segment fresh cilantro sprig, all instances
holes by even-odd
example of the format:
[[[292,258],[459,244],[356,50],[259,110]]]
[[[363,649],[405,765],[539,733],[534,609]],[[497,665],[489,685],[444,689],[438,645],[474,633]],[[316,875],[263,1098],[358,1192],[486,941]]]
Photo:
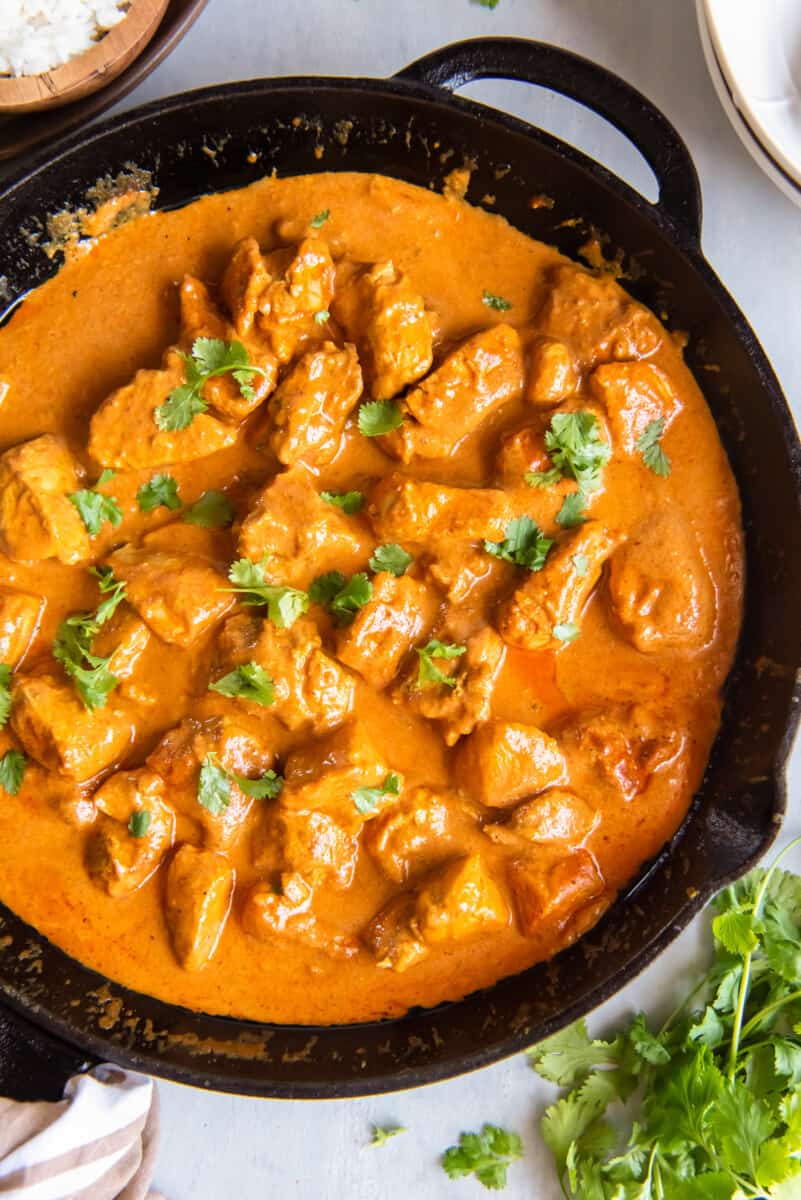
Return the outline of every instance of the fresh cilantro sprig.
[[[484,541],[484,549],[493,556],[535,572],[542,569],[553,543],[552,539],[547,538],[530,516],[525,515],[514,519],[507,525],[504,539],[500,542]]]
[[[585,515],[586,503],[586,495],[579,490],[567,494],[564,498],[563,502],[555,517],[555,522],[565,529],[578,527],[588,519]]]
[[[358,413],[358,429],[363,436],[374,437],[389,433],[398,428],[403,422],[403,413],[397,401],[393,400],[365,402],[360,407]]]
[[[128,824],[128,832],[135,838],[141,838],[145,836],[152,822],[152,815],[150,811],[145,809],[140,809],[132,811]]]
[[[241,665],[209,685],[209,689],[224,696],[244,699],[264,707],[270,707],[275,701],[275,690],[272,678],[258,663],[252,661]]]
[[[661,1028],[654,1031],[639,1013],[609,1041],[591,1039],[583,1020],[528,1052],[535,1071],[570,1092],[545,1111],[542,1133],[553,1154],[567,1200],[783,1200],[800,1194],[801,1180],[801,878],[777,867],[789,845],[767,870],[760,869],[725,889],[713,904],[714,963]]]
[[[172,511],[176,511],[181,508],[177,482],[173,476],[165,473],[159,473],[153,475],[148,481],[140,486],[137,492],[137,500],[140,511],[147,513],[154,511],[157,507],[164,507]]]
[[[279,628],[288,628],[304,613],[308,610],[309,598],[306,592],[286,586],[267,583],[264,562],[257,563],[247,558],[242,558],[233,563],[229,570],[228,578],[234,586],[229,590],[237,594],[241,602],[250,606],[267,605],[268,619]]]
[[[506,1186],[508,1167],[523,1156],[522,1142],[519,1135],[491,1124],[484,1124],[480,1133],[461,1133],[458,1144],[446,1150],[442,1158],[442,1167],[452,1180],[472,1175],[489,1190],[501,1190]]]
[[[283,786],[283,778],[272,770],[268,770],[257,779],[250,779],[244,776],[227,771],[220,762],[216,754],[210,752],[202,763],[198,779],[197,799],[199,804],[213,815],[220,815],[228,809],[231,799],[231,791],[234,784],[246,795],[255,799],[275,799],[279,796]]]
[[[457,681],[456,677],[445,672],[436,666],[436,660],[452,660],[458,658],[466,652],[466,646],[443,642],[432,638],[425,646],[416,649],[419,659],[417,686],[421,688],[433,684],[443,685],[450,688],[455,688]]]
[[[183,521],[205,528],[222,528],[232,523],[235,515],[234,509],[228,497],[222,492],[215,489],[210,489],[202,493],[196,503],[183,512]]]
[[[402,777],[396,773],[389,773],[380,786],[367,786],[355,789],[350,795],[358,812],[364,815],[371,815],[386,796],[399,796],[402,784]]]
[[[537,487],[550,487],[563,477],[574,479],[582,492],[589,493],[597,490],[601,486],[603,470],[611,456],[611,446],[601,439],[598,419],[592,411],[580,410],[574,412],[554,413],[545,436],[545,443],[553,466],[545,472],[529,472],[525,477],[527,484]]]
[[[373,572],[388,572],[397,577],[402,576],[414,560],[412,555],[407,552],[399,544],[389,543],[378,546],[369,560],[368,565]]]
[[[222,339],[199,337],[193,343],[190,354],[180,353],[185,365],[185,382],[172,390],[163,404],[156,408],[154,415],[156,426],[163,431],[178,431],[188,427],[196,415],[205,412],[209,406],[202,396],[203,387],[209,379],[230,373],[239,386],[240,393],[245,399],[252,400],[255,395],[252,383],[254,377],[265,374],[263,369],[251,364],[246,348],[238,341],[228,342]]]
[[[92,642],[102,626],[109,620],[125,597],[125,583],[115,579],[109,567],[91,569],[98,581],[98,586],[104,598],[93,613],[79,613],[67,618],[59,624],[53,649],[53,655],[72,679],[85,707],[91,711],[105,706],[109,694],[120,682],[109,669],[110,656],[98,656],[92,652]]]
[[[0,759],[0,788],[10,795],[16,796],[21,788],[27,764],[27,759],[21,751],[14,749],[8,749]]]
[[[352,515],[360,511],[363,506],[365,498],[361,491],[354,490],[341,493],[330,491],[322,491],[320,494],[322,500],[331,505],[339,508],[348,515]]]
[[[369,601],[372,595],[373,585],[365,573],[361,572],[353,575],[349,581],[340,571],[331,571],[318,576],[309,587],[309,599],[325,608],[335,619],[341,625],[351,624],[359,609]]]
[[[671,472],[672,464],[670,459],[661,447],[661,441],[664,431],[665,420],[660,418],[651,421],[637,440],[636,447],[642,456],[644,465],[655,474],[661,477],[667,477]]]
[[[93,537],[98,534],[105,523],[109,523],[115,528],[121,524],[123,517],[122,511],[116,499],[95,489],[82,490],[68,494],[68,498],[77,510],[88,533]],[[115,472],[105,469],[98,479],[96,487],[104,484],[114,478]]]
[[[11,688],[12,667],[8,664],[0,663],[0,728],[4,727],[8,720],[10,714],[12,701]]]

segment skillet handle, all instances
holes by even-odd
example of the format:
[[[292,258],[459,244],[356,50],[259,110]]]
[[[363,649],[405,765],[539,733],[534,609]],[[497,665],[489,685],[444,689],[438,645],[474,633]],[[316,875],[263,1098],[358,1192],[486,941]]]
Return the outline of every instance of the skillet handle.
[[[27,1021],[3,1005],[0,1009],[0,1095],[17,1100],[61,1100],[66,1081],[73,1075],[90,1068],[95,1062],[79,1051],[41,1032]]]
[[[469,39],[451,44],[416,60],[394,78],[452,91],[480,78],[500,78],[518,80],[545,87],[571,98],[605,118],[632,142],[653,170],[660,188],[656,208],[670,217],[695,241],[700,241],[702,205],[699,181],[689,150],[675,128],[651,101],[616,75],[589,60],[564,49],[533,40],[501,37]]]

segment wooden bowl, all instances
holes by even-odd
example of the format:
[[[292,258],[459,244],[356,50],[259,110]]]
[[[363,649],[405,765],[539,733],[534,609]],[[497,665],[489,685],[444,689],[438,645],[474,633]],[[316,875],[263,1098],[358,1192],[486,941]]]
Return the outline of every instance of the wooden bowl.
[[[154,35],[167,9],[169,0],[133,0],[125,16],[86,51],[53,70],[34,75],[14,77],[0,75],[0,114],[31,112],[70,103],[99,90],[121,73],[142,51]]]

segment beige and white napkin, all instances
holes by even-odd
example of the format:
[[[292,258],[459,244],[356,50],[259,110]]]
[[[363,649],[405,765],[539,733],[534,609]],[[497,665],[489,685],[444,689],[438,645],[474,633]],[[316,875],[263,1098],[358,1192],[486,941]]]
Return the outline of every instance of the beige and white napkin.
[[[158,1146],[158,1092],[151,1078],[103,1063],[88,1073],[73,1076],[65,1086],[64,1097],[60,1102],[20,1102],[0,1098],[0,1200],[163,1200],[158,1193],[149,1190]]]

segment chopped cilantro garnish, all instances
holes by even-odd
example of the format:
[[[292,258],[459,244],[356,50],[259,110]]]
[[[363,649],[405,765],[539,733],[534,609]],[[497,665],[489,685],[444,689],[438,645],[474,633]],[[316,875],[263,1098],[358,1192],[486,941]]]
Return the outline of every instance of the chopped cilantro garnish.
[[[314,216],[312,218],[309,223],[311,228],[318,229],[330,218],[330,210],[326,209],[319,212]]]
[[[388,572],[397,577],[402,576],[413,561],[413,556],[406,551],[398,544],[391,543],[378,546],[369,560],[369,568],[376,573],[383,571]]]
[[[283,778],[270,769],[257,779],[252,779],[226,771],[215,754],[211,753],[206,756],[200,770],[197,795],[198,803],[214,815],[219,815],[227,809],[230,803],[232,786],[235,782],[238,789],[251,798],[258,799],[274,799],[279,795],[283,785]]]
[[[213,489],[209,489],[203,493],[196,503],[186,510],[183,515],[183,521],[206,528],[221,528],[232,523],[235,513],[229,498],[223,492]]]
[[[365,437],[374,437],[386,434],[400,427],[403,422],[403,415],[399,404],[394,400],[385,400],[364,403],[360,406],[358,414],[358,429]]]
[[[458,1144],[447,1149],[442,1158],[442,1167],[452,1180],[472,1175],[488,1190],[501,1190],[507,1185],[507,1169],[513,1162],[522,1158],[523,1154],[521,1137],[492,1124],[484,1124],[480,1133],[461,1133]]]
[[[670,474],[672,465],[670,459],[661,447],[661,441],[664,431],[664,419],[660,418],[651,421],[636,442],[636,448],[641,454],[645,466],[655,474],[661,477],[666,477]]]
[[[275,691],[273,681],[267,672],[257,663],[252,661],[239,666],[215,682],[209,685],[209,689],[225,696],[241,698],[265,707],[273,705],[275,698]]]
[[[11,690],[12,667],[8,664],[0,663],[0,728],[4,727],[9,717],[12,703]]]
[[[574,479],[582,492],[596,491],[601,485],[603,469],[611,456],[611,446],[600,438],[600,427],[597,416],[589,411],[582,410],[574,412],[552,414],[549,430],[545,433],[545,441],[553,466],[548,471],[529,473],[525,476],[526,482],[532,486],[551,486],[563,476]]]
[[[484,549],[494,556],[503,560],[526,568],[531,571],[540,571],[553,544],[552,539],[547,538],[529,516],[525,515],[514,519],[507,525],[504,540],[500,542],[484,541]]]
[[[92,642],[102,626],[109,620],[125,596],[125,583],[115,580],[110,567],[92,569],[98,580],[98,586],[105,597],[94,613],[79,613],[67,618],[59,625],[52,653],[73,680],[86,709],[93,710],[104,707],[109,693],[117,686],[118,680],[108,668],[111,656],[105,657],[92,654]]]
[[[152,818],[150,811],[143,809],[132,811],[128,825],[128,829],[132,836],[139,839],[145,835],[150,826]]]
[[[319,576],[309,586],[309,599],[323,607],[342,625],[351,623],[359,609],[369,601],[372,595],[372,584],[365,573],[354,574],[348,582],[340,571],[332,571]]]
[[[112,496],[108,496],[94,489],[87,489],[68,494],[68,498],[77,510],[88,533],[93,537],[97,535],[105,523],[109,523],[115,528],[121,524],[123,517],[122,511],[116,499]],[[114,477],[115,472],[106,470],[100,475],[96,486],[103,485]]]
[[[381,785],[371,787],[367,786],[356,789],[351,793],[351,797],[357,810],[363,815],[368,815],[374,812],[384,797],[389,796],[399,796],[403,779],[398,774],[390,772]]]
[[[209,406],[201,395],[204,384],[211,378],[230,373],[238,384],[243,397],[249,400],[255,398],[252,383],[255,376],[264,374],[264,370],[251,364],[247,350],[238,340],[229,342],[214,338],[196,338],[192,346],[191,353],[181,355],[185,365],[185,382],[172,390],[164,403],[155,410],[154,417],[157,427],[163,431],[179,431],[189,426],[195,415],[205,412]]]
[[[141,485],[137,492],[138,506],[142,512],[148,513],[159,507],[164,507],[172,511],[180,510],[181,504],[178,494],[177,482],[174,477],[168,474],[160,473],[152,476],[149,481]]]
[[[439,684],[451,688],[456,686],[456,677],[444,672],[435,665],[435,660],[452,660],[458,658],[466,652],[466,646],[443,642],[432,638],[424,647],[417,647],[417,652],[419,659],[417,682],[417,687],[423,687],[430,684]]]
[[[25,755],[17,749],[8,749],[0,759],[0,787],[8,794],[14,796],[18,794],[23,781],[27,763]]]
[[[229,579],[235,586],[230,590],[238,595],[242,603],[254,606],[267,605],[268,619],[279,628],[288,628],[308,609],[309,599],[307,593],[290,587],[268,584],[266,580],[264,563],[255,563],[245,557],[233,563],[229,571]]]
[[[509,311],[512,307],[511,302],[499,295],[492,293],[485,289],[482,293],[482,302],[485,306],[497,311]]]
[[[324,491],[320,493],[321,498],[327,503],[340,508],[348,515],[352,515],[360,511],[363,506],[365,497],[363,493],[359,491],[354,490],[341,493],[329,491]]]
[[[567,494],[555,518],[557,524],[564,528],[574,528],[584,523],[587,519],[585,515],[586,497],[581,490]]]

